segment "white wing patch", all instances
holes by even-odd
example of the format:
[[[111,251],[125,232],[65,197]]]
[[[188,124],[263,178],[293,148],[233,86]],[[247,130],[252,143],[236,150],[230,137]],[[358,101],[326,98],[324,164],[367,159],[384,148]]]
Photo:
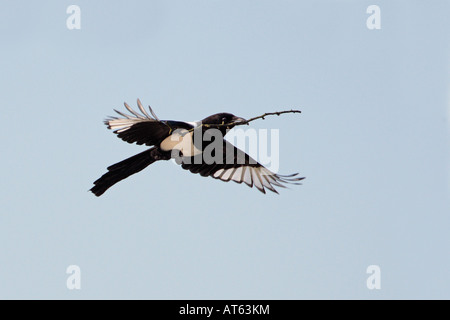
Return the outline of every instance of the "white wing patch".
[[[242,181],[242,176],[244,172],[244,168],[242,167],[238,167],[234,172],[233,176],[230,178],[234,181],[238,183],[241,183]]]
[[[123,118],[112,117],[106,120],[105,124],[117,134],[127,131],[135,124],[143,122],[160,122],[160,121],[149,105],[150,116],[147,112],[138,98],[137,103],[142,115],[132,109],[127,103],[124,103],[125,107],[131,114],[131,115],[123,113],[117,110],[115,110],[118,114],[122,116]],[[185,129],[177,129],[160,143],[160,147],[163,151],[180,150],[184,156],[190,157],[198,155],[202,153],[202,151],[196,148],[193,142],[193,133]],[[200,120],[195,122],[187,122],[197,128],[201,124]]]
[[[224,181],[229,181],[236,170],[236,168],[231,168],[233,169],[225,170],[224,172],[221,176],[220,179]]]
[[[182,152],[183,156],[189,157],[198,155],[202,153],[202,151],[196,148],[193,142],[193,131],[189,132],[185,129],[177,129],[174,133],[170,135],[161,142],[160,147],[163,151],[178,150]]]
[[[105,120],[105,124],[107,124],[109,129],[113,130],[117,133],[123,132],[127,130],[136,123],[148,121],[151,122],[158,122],[160,121],[149,105],[149,110],[151,114],[150,116],[142,105],[142,104],[138,98],[137,103],[139,108],[142,113],[141,115],[135,111],[126,103],[124,103],[126,108],[132,115],[125,114],[117,110],[113,110],[120,115],[125,118],[110,117],[112,118]]]
[[[248,185],[250,187],[252,187],[253,186],[251,170],[251,167],[243,167],[244,173],[242,179],[242,181]]]
[[[265,188],[275,193],[278,193],[274,187],[275,186],[286,188],[286,186],[282,184],[285,183],[300,184],[295,182],[303,179],[303,177],[296,177],[296,174],[285,176],[276,174],[262,166],[257,167],[245,165],[237,168],[221,169],[217,170],[212,176],[215,178],[226,182],[232,180],[238,183],[242,183],[243,182],[250,187],[254,186],[263,193],[266,193]]]
[[[215,178],[219,178],[220,176],[224,171],[224,169],[220,169],[216,171],[213,176]]]
[[[112,119],[108,120],[108,127],[113,130],[117,133],[120,133],[125,131],[135,124],[144,121],[140,119],[124,119],[120,118],[118,119]]]

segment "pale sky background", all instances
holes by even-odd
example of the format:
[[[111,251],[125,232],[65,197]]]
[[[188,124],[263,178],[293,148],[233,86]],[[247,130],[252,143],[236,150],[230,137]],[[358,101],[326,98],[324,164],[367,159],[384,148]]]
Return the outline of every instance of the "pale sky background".
[[[0,299],[59,299],[450,299],[449,209],[450,1],[205,1],[54,1],[1,1],[0,36],[1,140]],[[303,114],[272,117],[251,123],[253,128],[280,129],[280,174],[297,172],[306,177],[303,185],[265,195],[246,186],[196,176],[168,162],[158,163],[118,184],[98,199],[87,191],[108,166],[145,149],[141,146],[130,145],[116,138],[101,122],[114,108],[123,109],[124,100],[134,107],[138,98],[152,106],[161,119],[193,121],[224,110],[246,118],[273,111],[298,107]],[[66,8],[73,3],[81,7],[81,30],[66,29]],[[66,268],[73,264],[81,267],[81,290],[66,289]],[[366,28],[367,6],[374,4],[381,8],[381,31]],[[381,290],[369,290],[366,286],[368,265],[381,266]]]

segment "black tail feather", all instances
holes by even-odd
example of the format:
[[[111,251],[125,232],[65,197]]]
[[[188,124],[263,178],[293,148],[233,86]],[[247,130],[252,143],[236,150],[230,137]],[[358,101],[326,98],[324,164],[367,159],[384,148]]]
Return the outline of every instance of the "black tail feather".
[[[101,195],[109,188],[118,182],[142,170],[154,162],[161,159],[155,155],[152,151],[156,149],[155,147],[133,156],[120,162],[110,166],[107,168],[108,172],[103,175],[97,180],[94,182],[94,186],[89,190],[97,196]]]

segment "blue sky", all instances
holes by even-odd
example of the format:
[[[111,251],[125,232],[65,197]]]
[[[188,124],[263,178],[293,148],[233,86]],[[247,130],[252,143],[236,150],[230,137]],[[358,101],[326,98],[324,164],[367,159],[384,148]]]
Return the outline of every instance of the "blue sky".
[[[124,1],[41,1],[37,2],[5,2],[0,13],[2,118],[0,249],[0,298],[63,299],[123,298],[152,299],[409,299],[449,298],[449,151],[449,2],[436,0],[431,6],[419,1]],[[108,166],[145,149],[141,146],[130,145],[116,138],[101,122],[125,101],[134,107],[137,97],[146,105],[150,104],[161,119],[194,121],[223,110],[247,118],[271,111],[299,108],[303,114],[272,117],[251,123],[254,129],[279,129],[280,173],[300,172],[305,178],[303,185],[265,195],[246,186],[193,175],[170,162],[157,163],[111,188],[99,199],[87,191]],[[81,30],[66,29],[66,8],[73,3],[81,8]],[[66,289],[66,267],[77,264],[81,270],[81,290]],[[375,3],[381,9],[381,30],[368,30],[366,8]],[[381,290],[369,290],[366,285],[368,265],[381,266]]]

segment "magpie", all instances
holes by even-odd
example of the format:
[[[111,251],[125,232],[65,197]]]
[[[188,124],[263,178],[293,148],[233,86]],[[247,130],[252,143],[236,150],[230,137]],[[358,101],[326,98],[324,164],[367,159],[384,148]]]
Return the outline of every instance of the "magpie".
[[[126,142],[150,146],[151,148],[122,161],[107,167],[108,171],[92,184],[95,184],[90,190],[95,196],[101,196],[105,191],[118,182],[142,170],[156,161],[173,159],[184,169],[202,176],[209,176],[226,182],[233,180],[239,184],[243,182],[250,187],[255,186],[261,193],[266,193],[265,189],[278,193],[274,186],[286,188],[283,184],[296,184],[305,177],[298,177],[298,173],[287,175],[273,173],[243,151],[237,148],[223,138],[229,130],[238,123],[245,124],[246,120],[229,113],[217,113],[197,122],[187,122],[168,120],[160,120],[149,105],[150,114],[146,111],[138,98],[137,103],[140,113],[136,112],[125,102],[124,106],[132,114],[130,115],[117,110],[113,110],[122,117],[109,117],[103,122],[121,139]],[[211,149],[209,160],[205,155],[207,148],[211,146],[214,142],[223,148]],[[202,134],[201,140],[196,138]],[[211,161],[212,157],[216,161]]]

